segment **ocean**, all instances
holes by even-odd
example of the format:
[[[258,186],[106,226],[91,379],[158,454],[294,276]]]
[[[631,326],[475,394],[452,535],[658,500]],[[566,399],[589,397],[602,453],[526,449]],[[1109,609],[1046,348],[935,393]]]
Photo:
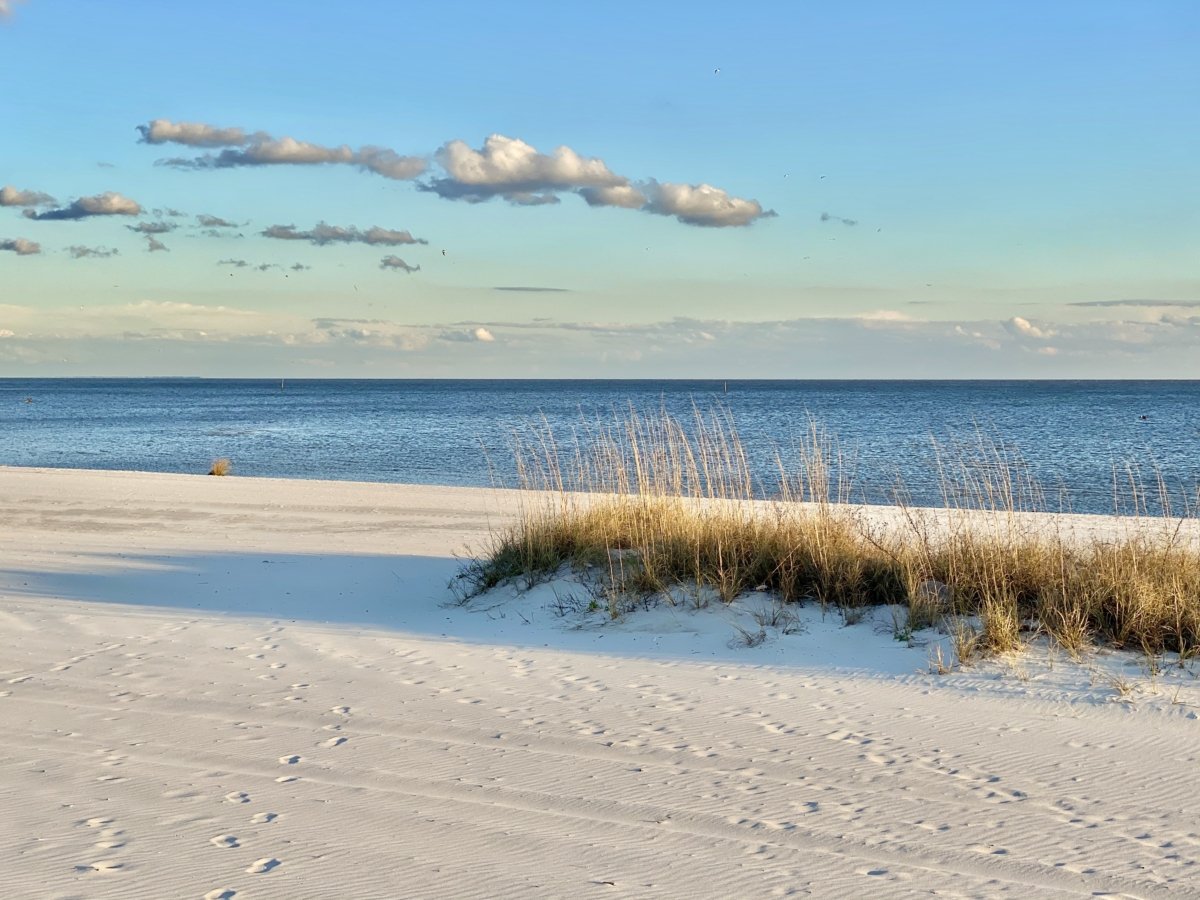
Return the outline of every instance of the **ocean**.
[[[0,465],[206,473],[214,457],[231,457],[235,475],[480,486],[514,484],[511,437],[543,420],[563,436],[583,421],[609,420],[633,408],[648,413],[662,409],[689,420],[694,410],[728,409],[757,474],[767,486],[777,482],[777,453],[785,459],[814,422],[837,442],[853,485],[853,499],[870,503],[892,503],[900,481],[914,503],[937,506],[942,499],[938,454],[982,440],[1001,449],[1022,474],[1042,485],[1048,508],[1103,513],[1132,510],[1114,505],[1114,476],[1125,505],[1130,465],[1151,490],[1147,511],[1158,512],[1159,477],[1175,512],[1197,505],[1200,476],[1200,381],[841,381],[299,380],[95,379],[0,379]]]

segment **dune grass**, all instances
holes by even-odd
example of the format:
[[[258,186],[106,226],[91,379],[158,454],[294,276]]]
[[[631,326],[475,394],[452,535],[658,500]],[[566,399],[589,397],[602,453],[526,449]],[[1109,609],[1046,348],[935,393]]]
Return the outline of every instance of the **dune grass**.
[[[719,409],[706,413],[696,410],[689,426],[662,411],[648,416],[632,410],[612,423],[580,426],[562,447],[546,422],[514,441],[519,486],[529,491],[517,523],[496,533],[486,555],[464,566],[457,584],[466,597],[510,581],[530,586],[569,567],[587,573],[615,617],[627,608],[630,598],[716,595],[725,603],[753,590],[769,591],[783,604],[809,601],[841,610],[849,623],[870,605],[897,604],[906,609],[908,631],[937,626],[948,631],[959,660],[1015,649],[1030,632],[1046,634],[1074,656],[1096,643],[1154,653],[1173,651],[1186,658],[1200,651],[1200,531],[1189,511],[1162,517],[1078,517],[1047,513],[1044,495],[1012,453],[976,435],[970,450],[939,454],[943,504],[939,509],[916,509],[898,483],[894,507],[868,507],[847,502],[854,494],[837,444],[812,423],[798,443],[795,465],[780,464],[776,483],[757,483],[730,413]],[[1132,480],[1131,496],[1115,497],[1114,508],[1145,509],[1139,481]],[[1170,508],[1160,482],[1162,509]]]
[[[214,460],[209,472],[207,474],[211,476],[226,476],[230,474],[232,470],[232,460],[226,457],[222,457]]]

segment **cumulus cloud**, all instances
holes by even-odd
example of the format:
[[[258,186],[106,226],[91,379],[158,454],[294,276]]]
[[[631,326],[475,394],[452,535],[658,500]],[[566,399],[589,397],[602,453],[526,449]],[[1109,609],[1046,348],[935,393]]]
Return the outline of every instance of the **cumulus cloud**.
[[[171,143],[200,148],[226,148],[215,154],[209,153],[193,158],[177,158],[162,160],[160,164],[182,168],[211,169],[249,166],[342,164],[355,166],[391,179],[404,180],[415,178],[424,172],[427,166],[426,161],[420,157],[401,155],[389,148],[370,146],[353,149],[347,145],[330,147],[286,137],[275,138],[263,132],[250,133],[241,128],[224,128],[202,123],[178,123],[163,119],[157,119],[138,127],[144,143],[153,144]]]
[[[176,225],[161,221],[155,222],[140,222],[135,225],[126,226],[129,230],[146,235],[154,235],[167,233],[175,229]]]
[[[37,220],[75,220],[89,217],[115,215],[135,216],[142,214],[142,209],[137,202],[118,193],[109,191],[98,195],[77,199],[67,207],[48,210],[42,213],[36,213],[31,210],[25,210],[26,217]]]
[[[220,217],[204,214],[196,215],[197,222],[201,227],[210,228],[232,228],[237,227],[237,223],[231,222]]]
[[[114,248],[96,247],[89,247],[81,245],[72,245],[66,249],[74,259],[89,258],[107,258],[118,255],[118,250]]]
[[[418,184],[418,188],[446,199],[480,203],[499,197],[521,207],[558,204],[562,193],[578,193],[589,206],[625,208],[674,217],[685,224],[708,227],[737,227],[776,215],[755,200],[737,197],[711,184],[679,184],[652,179],[636,182],[609,169],[602,159],[582,155],[564,144],[545,154],[523,140],[492,133],[477,150],[461,140],[448,141],[433,156],[444,173]],[[347,145],[329,146],[235,128],[157,119],[138,127],[144,143],[224,149],[196,157],[159,160],[159,164],[192,169],[212,169],[246,166],[348,164],[393,179],[415,179],[428,168],[425,158],[401,155],[387,148],[368,146],[355,149]],[[832,217],[850,226],[854,220]]]
[[[297,272],[310,270],[312,266],[305,265],[298,262],[289,267],[293,271]]]
[[[247,134],[243,128],[223,128],[200,123],[175,123],[165,119],[156,119],[145,125],[137,126],[142,142],[150,144],[177,143],[182,145],[211,148],[242,145],[255,137]]]
[[[0,240],[0,250],[13,252],[21,256],[41,254],[41,247],[39,243],[22,238],[10,239]]]
[[[420,270],[420,266],[410,266],[402,259],[394,255],[388,255],[381,260],[380,267],[382,269],[396,271],[402,271],[407,274]]]
[[[250,265],[246,260],[229,258],[220,260],[217,263],[218,266],[230,266],[238,268],[244,268]]]
[[[0,187],[0,206],[9,207],[31,207],[56,205],[57,201],[51,196],[41,192],[29,190],[21,190],[9,185]]]
[[[472,333],[475,339],[476,340],[482,342],[495,342],[495,337],[491,331],[484,327],[477,327]]]
[[[858,224],[858,220],[835,215],[828,212],[821,212],[820,219],[821,222],[838,222],[847,226],[854,226]]]
[[[702,227],[732,227],[749,225],[759,219],[777,216],[773,210],[766,210],[756,201],[732,196],[726,191],[708,184],[695,185],[661,182],[651,179],[637,185],[620,185],[611,187],[587,188],[578,191],[590,206],[614,206],[674,217],[682,223]]]
[[[590,187],[614,187],[627,184],[626,179],[610,171],[602,160],[582,156],[567,146],[560,146],[549,154],[543,154],[524,141],[494,133],[486,139],[482,150],[473,149],[461,140],[450,141],[437,151],[435,158],[446,173],[446,177],[432,179],[421,187],[443,197],[478,202],[500,196],[520,204],[551,202],[545,198],[554,192]]]
[[[647,198],[641,191],[629,184],[600,187],[589,187],[581,189],[579,193],[590,206],[606,206],[633,209],[641,209],[647,204]]]
[[[261,232],[266,237],[282,240],[293,240],[306,241],[322,246],[334,243],[361,243],[372,245],[395,246],[417,244],[427,244],[427,240],[414,238],[409,231],[390,230],[375,226],[363,231],[354,226],[344,227],[329,225],[323,221],[307,231],[299,231],[295,225],[274,225]]]
[[[146,237],[148,246],[147,247],[147,252],[169,252],[169,248],[165,246],[162,242],[156,239],[153,235],[147,234]]]
[[[651,182],[642,188],[648,197],[648,201],[644,209],[655,214],[672,216],[686,224],[707,227],[747,226],[758,219],[777,215],[773,210],[764,210],[758,202],[732,196],[722,189],[706,184],[693,185]]]
[[[686,224],[711,227],[743,226],[776,213],[763,208],[757,201],[734,197],[724,190],[707,184],[692,185],[648,180],[636,184],[609,169],[602,159],[584,156],[563,145],[546,155],[526,142],[495,133],[487,138],[482,149],[473,149],[461,140],[451,141],[438,150],[434,157],[447,176],[432,178],[418,187],[447,199],[479,203],[498,197],[517,205],[539,205],[559,202],[559,192],[577,192],[589,206],[628,208],[673,217]]]

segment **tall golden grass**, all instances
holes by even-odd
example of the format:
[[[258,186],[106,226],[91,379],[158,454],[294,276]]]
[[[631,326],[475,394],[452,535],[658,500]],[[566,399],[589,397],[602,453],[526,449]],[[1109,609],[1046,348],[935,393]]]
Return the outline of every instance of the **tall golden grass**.
[[[811,601],[841,609],[851,622],[863,606],[897,603],[907,608],[909,629],[937,626],[949,630],[961,662],[974,653],[1015,649],[1030,631],[1044,633],[1074,655],[1093,643],[1190,656],[1200,648],[1200,529],[1187,509],[1170,518],[1069,516],[1047,511],[1043,493],[1014,453],[977,434],[970,448],[938,453],[943,506],[936,509],[916,508],[898,483],[894,507],[868,507],[847,502],[854,494],[838,444],[811,422],[799,441],[794,465],[777,458],[779,478],[770,485],[758,483],[730,412],[720,409],[695,411],[689,426],[664,411],[645,416],[634,409],[611,423],[582,424],[562,446],[546,421],[513,441],[519,486],[528,491],[517,523],[496,533],[487,554],[465,567],[458,581],[466,596],[515,580],[531,585],[569,566],[600,580],[614,616],[623,608],[620,597],[675,596],[680,586],[713,592],[727,603],[749,590],[769,590],[784,603]],[[1141,482],[1133,478],[1129,496],[1113,501],[1143,513],[1147,506]],[[1162,479],[1156,482],[1161,509],[1171,511]]]
[[[232,460],[226,457],[221,457],[214,460],[209,472],[207,474],[211,476],[228,476],[232,470]]]

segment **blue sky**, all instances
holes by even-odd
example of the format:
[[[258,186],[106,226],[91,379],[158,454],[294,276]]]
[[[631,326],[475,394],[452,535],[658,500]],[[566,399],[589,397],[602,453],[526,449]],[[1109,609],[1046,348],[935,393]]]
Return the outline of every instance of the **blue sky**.
[[[0,0],[0,78],[6,86],[0,152],[0,358],[0,375],[147,375],[615,377],[1200,377],[1200,6],[1192,2],[603,4],[471,3],[419,8],[386,2],[98,3],[77,0]]]

